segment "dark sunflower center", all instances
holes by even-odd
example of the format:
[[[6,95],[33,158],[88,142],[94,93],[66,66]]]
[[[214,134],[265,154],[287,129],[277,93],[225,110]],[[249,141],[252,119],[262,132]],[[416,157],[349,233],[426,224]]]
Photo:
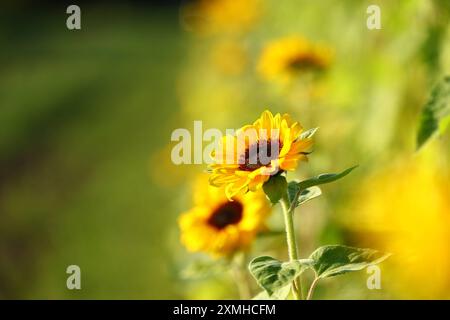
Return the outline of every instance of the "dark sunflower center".
[[[309,70],[320,69],[320,65],[315,57],[309,56],[299,56],[294,58],[290,61],[288,65],[294,70],[300,70],[298,71],[305,70]]]
[[[243,208],[242,204],[238,201],[231,201],[233,202],[228,202],[221,205],[216,209],[208,220],[207,223],[215,228],[220,230],[230,225],[236,224],[240,222],[242,218],[243,214]]]
[[[282,142],[280,140],[276,145],[279,150],[272,150],[272,144],[270,138],[269,140],[257,142],[253,147],[249,147],[241,157],[244,157],[243,161],[240,161],[239,170],[246,171],[252,171],[257,169],[263,166],[270,164],[271,160],[277,159],[280,152],[283,146]],[[254,151],[255,155],[249,154]]]

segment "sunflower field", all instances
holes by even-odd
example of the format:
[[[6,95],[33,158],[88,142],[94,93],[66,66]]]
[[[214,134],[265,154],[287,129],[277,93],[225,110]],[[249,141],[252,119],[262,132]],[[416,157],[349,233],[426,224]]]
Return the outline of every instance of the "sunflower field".
[[[68,30],[66,5],[35,4],[31,1],[5,1],[0,6],[0,94],[0,299],[450,299],[450,64],[450,2],[443,0],[368,1],[244,0],[195,0],[187,1],[165,1],[81,2],[81,29]],[[80,287],[69,289],[70,265],[81,273]]]

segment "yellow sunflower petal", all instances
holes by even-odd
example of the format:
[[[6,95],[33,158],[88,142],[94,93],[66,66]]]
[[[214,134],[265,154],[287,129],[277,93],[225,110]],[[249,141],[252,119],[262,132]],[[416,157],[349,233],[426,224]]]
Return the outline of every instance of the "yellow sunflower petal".
[[[229,138],[227,140],[223,139],[224,143],[233,143],[237,141],[241,141],[242,146],[231,148],[231,152],[226,155],[232,157],[236,162],[232,164],[216,163],[209,166],[211,174],[210,183],[215,186],[224,186],[224,190],[227,198],[231,199],[240,195],[244,194],[248,191],[255,191],[261,188],[264,182],[268,180],[270,176],[277,173],[281,170],[294,170],[298,165],[299,161],[307,161],[306,155],[312,144],[311,138],[301,139],[302,127],[298,122],[294,122],[291,117],[287,114],[282,115],[278,113],[274,115],[266,109],[257,120],[252,124],[243,126],[235,135],[233,139]],[[278,153],[274,152],[270,152],[271,156],[267,159],[260,158],[257,162],[250,161],[251,151],[251,147],[261,146],[265,143],[271,143],[271,148],[274,139],[281,141],[281,148]],[[268,134],[257,134],[259,129],[266,129]],[[272,133],[279,133],[275,138]],[[242,140],[247,142],[243,145]],[[255,130],[251,134],[250,130]]]
[[[268,137],[269,135],[270,137],[270,132],[273,127],[273,116],[271,112],[267,110],[265,110],[262,114],[260,118],[261,129],[263,129],[267,130]]]
[[[295,141],[292,145],[289,151],[289,154],[297,154],[303,152],[308,152],[311,147],[313,143],[312,139],[303,139],[301,140]]]
[[[225,188],[225,194],[229,200],[232,200],[235,196],[240,194],[244,194],[248,191],[248,187],[249,179],[246,177],[242,177],[241,179],[235,182],[228,184]]]
[[[269,180],[270,176],[268,175],[258,175],[257,177],[253,178],[250,182],[248,186],[250,191],[254,192],[255,191],[261,188],[264,183],[268,180]]]

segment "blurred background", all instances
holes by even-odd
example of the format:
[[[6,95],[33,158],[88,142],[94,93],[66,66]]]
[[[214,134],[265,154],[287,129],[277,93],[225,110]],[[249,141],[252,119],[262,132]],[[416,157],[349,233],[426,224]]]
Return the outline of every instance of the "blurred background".
[[[319,245],[339,243],[388,251],[395,254],[382,265],[382,290],[367,290],[365,272],[330,279],[317,286],[317,299],[450,299],[450,138],[448,133],[429,141],[417,152],[416,139],[421,111],[436,83],[450,73],[450,4],[444,0],[311,1],[239,0],[80,2],[82,30],[71,31],[66,28],[66,4],[35,3],[23,1],[2,1],[0,13],[0,299],[75,299],[194,299],[239,298],[231,276],[211,266],[221,264],[201,254],[188,254],[179,242],[178,215],[192,206],[192,181],[207,167],[203,165],[175,166],[171,161],[171,132],[177,128],[193,129],[193,120],[203,120],[203,128],[237,128],[256,119],[264,109],[290,114],[306,128],[319,127],[311,159],[288,178],[303,178],[325,172],[337,172],[358,163],[360,167],[344,180],[323,187],[323,196],[303,206],[297,216],[301,257],[306,257]],[[288,80],[267,79],[258,67],[262,53],[271,42],[288,37],[301,37],[333,53],[324,70],[296,74]],[[256,239],[250,255],[270,254],[285,260],[284,236],[276,233]],[[66,267],[75,263],[81,267],[82,291],[66,289]],[[368,30],[366,8],[372,3],[381,6],[381,30]],[[275,206],[269,225],[272,231],[282,230],[281,214]],[[193,271],[192,265],[200,261],[208,266],[206,272]]]

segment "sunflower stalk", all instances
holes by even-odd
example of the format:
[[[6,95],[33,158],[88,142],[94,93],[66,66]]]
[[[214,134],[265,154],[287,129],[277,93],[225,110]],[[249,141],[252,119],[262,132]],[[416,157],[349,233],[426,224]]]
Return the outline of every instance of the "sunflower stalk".
[[[338,173],[324,173],[301,181],[295,180],[288,182],[286,178],[286,172],[295,170],[299,161],[306,160],[317,128],[304,131],[298,122],[293,122],[288,114],[273,114],[267,110],[262,113],[260,118],[251,125],[244,126],[232,139],[223,139],[217,150],[227,150],[232,143],[232,158],[246,160],[231,166],[224,164],[224,153],[214,153],[215,162],[211,167],[209,183],[216,187],[223,187],[225,195],[229,201],[218,210],[214,210],[214,215],[206,220],[208,228],[212,226],[219,230],[227,230],[226,227],[237,224],[242,220],[243,208],[236,199],[261,188],[272,205],[280,203],[283,211],[289,261],[281,261],[266,255],[253,258],[247,267],[257,283],[264,291],[256,295],[254,299],[286,299],[292,291],[295,300],[312,299],[318,280],[360,270],[381,262],[387,258],[389,254],[368,248],[358,248],[341,245],[326,245],[318,248],[305,259],[299,259],[299,255],[294,227],[294,212],[297,207],[320,196],[322,192],[319,185],[331,183],[348,175],[356,166],[351,167]],[[254,164],[251,156],[251,149],[260,152],[261,142],[271,154],[270,162],[258,161]],[[243,267],[237,269],[236,282],[243,297],[248,295],[247,279]],[[301,275],[308,270],[313,270],[316,276],[308,290],[303,291]],[[249,141],[244,153],[237,153],[234,143],[241,139],[245,142],[248,136],[258,137],[255,141]],[[271,151],[277,149],[271,143],[278,140],[272,137],[272,133],[278,131],[279,153],[275,157]],[[265,130],[264,136],[258,134],[257,130]],[[230,248],[237,249],[240,244],[238,243]],[[267,130],[272,138],[268,139]],[[193,247],[197,249],[198,245],[194,243]],[[259,229],[255,228],[253,234]]]
[[[284,196],[280,199],[280,203],[283,211],[286,231],[286,235],[288,248],[288,252],[290,261],[294,261],[298,260],[298,252],[294,227],[293,218],[293,212],[296,206],[291,206],[289,200],[287,191]],[[300,275],[293,280],[292,289],[295,300],[302,300],[302,291],[301,280]]]
[[[313,294],[314,294],[315,286],[316,288],[318,281],[321,279],[316,275],[308,291],[307,297],[306,300],[312,300]]]

